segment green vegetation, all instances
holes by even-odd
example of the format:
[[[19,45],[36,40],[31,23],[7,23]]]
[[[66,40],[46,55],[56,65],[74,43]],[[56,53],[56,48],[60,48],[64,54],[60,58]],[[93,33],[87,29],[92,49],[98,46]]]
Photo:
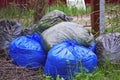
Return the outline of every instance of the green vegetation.
[[[108,4],[105,6],[106,10],[106,14],[108,17],[107,19],[106,17],[105,23],[109,23],[109,24],[105,30],[107,32],[120,32],[120,13],[119,15],[120,11],[120,5],[118,4]]]
[[[105,31],[106,33],[113,32],[120,32],[120,24],[113,24],[109,25],[106,29],[105,27]]]
[[[17,18],[24,18],[22,19],[26,18],[30,18],[33,17],[34,14],[34,10],[28,9],[29,10],[22,8],[8,7],[6,8],[4,8],[0,9],[0,18],[14,19]]]
[[[112,18],[106,19],[106,21],[104,22],[108,23],[110,24],[105,28],[105,32],[107,33],[110,32],[120,32],[120,17],[114,16]]]
[[[15,20],[19,21],[22,25],[24,27],[25,27],[29,26],[33,23],[31,19],[33,19],[34,11],[35,10],[27,9],[29,10],[25,9],[17,8],[12,7],[8,7],[6,8],[0,9],[0,19],[4,19]]]
[[[100,66],[95,70],[97,71],[93,71],[95,72],[89,74],[85,73],[78,73],[73,80],[120,80],[120,75],[119,77],[120,73],[120,70],[119,72],[120,67],[106,63],[105,65]]]
[[[46,9],[46,13],[51,11],[56,10],[54,9],[60,10],[64,12],[68,15],[71,16],[82,15],[89,14],[91,11],[91,9],[89,5],[86,6],[86,11],[82,9],[78,9],[74,7],[70,8],[63,4],[59,3],[60,4],[55,4],[51,6]]]
[[[107,62],[101,66],[99,65],[97,69],[92,73],[77,73],[74,78],[75,79],[69,79],[72,80],[120,80],[120,65],[113,65],[108,62]],[[45,76],[44,79],[45,80],[54,80],[49,76]],[[64,79],[59,77],[58,75],[56,79],[57,80],[64,80]]]

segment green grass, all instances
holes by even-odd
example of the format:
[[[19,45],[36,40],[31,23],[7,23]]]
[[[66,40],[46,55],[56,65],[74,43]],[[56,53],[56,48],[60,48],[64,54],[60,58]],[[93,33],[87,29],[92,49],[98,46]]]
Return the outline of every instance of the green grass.
[[[120,32],[120,17],[116,17],[116,16],[109,19],[105,19],[107,20],[105,22],[110,24],[105,28],[105,30],[106,33],[113,32]]]
[[[73,79],[69,79],[72,80],[120,80],[120,65],[113,65],[108,62],[105,63],[105,64],[97,66],[99,67],[97,68],[96,69],[94,72],[90,73],[77,73]],[[42,79],[45,80],[53,80],[50,76],[46,76]],[[58,75],[56,79],[57,80],[64,80],[64,79],[59,77]]]
[[[70,16],[81,15],[89,14],[91,11],[91,9],[89,5],[86,6],[86,11],[82,9],[78,9],[74,7],[70,8],[63,4],[59,3],[60,4],[55,4],[51,6],[46,9],[46,13],[52,11],[56,9],[64,12],[68,15]]]
[[[32,23],[31,19],[33,19],[34,11],[34,10],[29,9],[29,10],[17,8],[12,7],[8,7],[6,8],[0,9],[0,19],[5,19],[12,20],[16,20],[20,22],[22,24],[23,28],[24,28],[31,25]]]
[[[105,28],[105,32],[107,33],[112,32],[120,32],[120,24],[111,24],[109,27]]]
[[[8,8],[4,8],[0,9],[0,18],[5,18],[9,19],[14,18],[20,18],[18,17],[22,18],[26,18],[33,17],[34,13],[34,11],[30,9],[29,10],[17,8],[11,7],[6,7]]]
[[[120,32],[120,13],[119,15],[120,11],[120,4],[108,4],[105,6],[106,10],[105,9],[107,16],[108,14],[109,18],[106,18],[105,22],[110,24],[108,26],[105,30],[107,32]]]
[[[85,73],[78,73],[73,80],[120,80],[120,69],[119,71],[120,67],[109,64],[105,64],[107,65],[102,66],[104,65],[98,67],[96,70],[97,71],[93,71],[95,72],[89,74]]]
[[[108,19],[107,18],[105,22],[108,22],[109,24],[107,28],[105,28],[105,32],[107,33],[112,32],[120,32],[120,17],[116,17],[115,15],[115,17]]]

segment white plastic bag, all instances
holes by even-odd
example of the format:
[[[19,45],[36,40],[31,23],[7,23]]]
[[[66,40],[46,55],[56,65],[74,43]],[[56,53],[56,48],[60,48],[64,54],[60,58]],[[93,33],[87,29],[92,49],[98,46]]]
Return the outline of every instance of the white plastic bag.
[[[71,8],[72,7],[76,7],[77,9],[81,9],[86,10],[85,1],[83,0],[67,0],[67,6]]]

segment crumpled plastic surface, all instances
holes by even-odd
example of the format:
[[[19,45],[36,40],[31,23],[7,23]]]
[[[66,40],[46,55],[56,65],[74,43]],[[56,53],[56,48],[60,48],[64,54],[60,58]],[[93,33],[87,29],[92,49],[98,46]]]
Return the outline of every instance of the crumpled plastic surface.
[[[33,33],[35,34],[24,36],[22,36],[17,38],[10,43],[9,50],[9,55],[14,64],[18,65],[19,66],[30,68],[36,68],[40,66],[44,66],[46,58],[46,56],[44,52],[44,49],[42,48],[41,41],[40,42],[41,38],[37,33]]]
[[[2,20],[0,22],[0,51],[4,51],[2,52],[8,54],[6,53],[9,46],[10,42],[16,38],[16,37],[20,36],[22,31],[22,28],[21,24],[20,24],[16,21]]]
[[[76,72],[81,72],[83,71],[88,72],[92,72],[95,68],[97,65],[97,57],[95,53],[91,50],[83,46],[80,46],[76,45],[75,41],[71,41],[73,42],[66,40],[68,41],[64,41],[59,44],[56,45],[52,47],[48,53],[47,60],[45,65],[44,72],[46,75],[50,75],[51,76],[55,79],[57,75],[61,75],[59,76],[62,77],[66,80],[68,80],[68,78],[72,76],[72,77],[74,76]]]
[[[36,24],[34,24],[24,29],[21,34],[24,35],[30,35],[34,33],[34,29],[36,28]]]
[[[38,21],[37,28],[36,27],[35,32],[39,32],[37,33],[42,32],[45,30],[61,22],[67,21],[68,22],[72,20],[73,19],[68,16],[63,12],[58,10],[53,10],[55,11],[52,11],[48,13],[44,16],[43,17],[39,22]]]
[[[94,52],[95,52],[96,46],[96,42],[94,41],[92,41],[89,46],[88,48],[92,50]]]
[[[110,33],[99,36],[96,40],[96,48],[95,52],[97,55],[100,63],[106,63],[104,62],[109,61],[113,64],[119,63],[120,61],[120,33],[116,33],[118,32],[114,33]]]
[[[85,27],[84,29],[83,25],[78,24],[70,22],[62,22],[46,30],[41,34],[43,37],[46,45],[46,49],[49,50],[52,46],[61,42],[65,40],[72,40],[70,41],[75,40],[76,40],[77,44],[85,46],[88,46],[93,39],[93,36],[91,32],[90,34],[90,30],[89,32]]]

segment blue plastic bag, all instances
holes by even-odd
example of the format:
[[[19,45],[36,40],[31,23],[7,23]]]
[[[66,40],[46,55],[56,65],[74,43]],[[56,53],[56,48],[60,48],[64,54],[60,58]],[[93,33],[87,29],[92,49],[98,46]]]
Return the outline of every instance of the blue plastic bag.
[[[44,49],[42,48],[41,41],[41,37],[36,33],[35,33],[32,35],[22,36],[17,38],[10,43],[9,50],[9,55],[14,64],[18,65],[19,66],[30,68],[36,68],[40,66],[44,66],[45,62],[46,56],[44,52]]]
[[[80,72],[85,71],[83,72],[88,72],[88,73],[93,71],[97,65],[97,57],[93,52],[92,50],[85,48],[87,47],[81,46],[76,45],[74,41],[73,42],[67,41],[63,41],[63,42],[52,47],[52,48],[48,53],[47,60],[45,65],[44,72],[46,75],[50,75],[51,76],[55,79],[57,75],[61,75],[59,76],[62,77],[66,80],[68,80],[74,76],[76,72]]]
[[[88,48],[92,50],[94,52],[95,52],[96,46],[96,42],[94,41],[93,40],[90,44],[90,46]]]

